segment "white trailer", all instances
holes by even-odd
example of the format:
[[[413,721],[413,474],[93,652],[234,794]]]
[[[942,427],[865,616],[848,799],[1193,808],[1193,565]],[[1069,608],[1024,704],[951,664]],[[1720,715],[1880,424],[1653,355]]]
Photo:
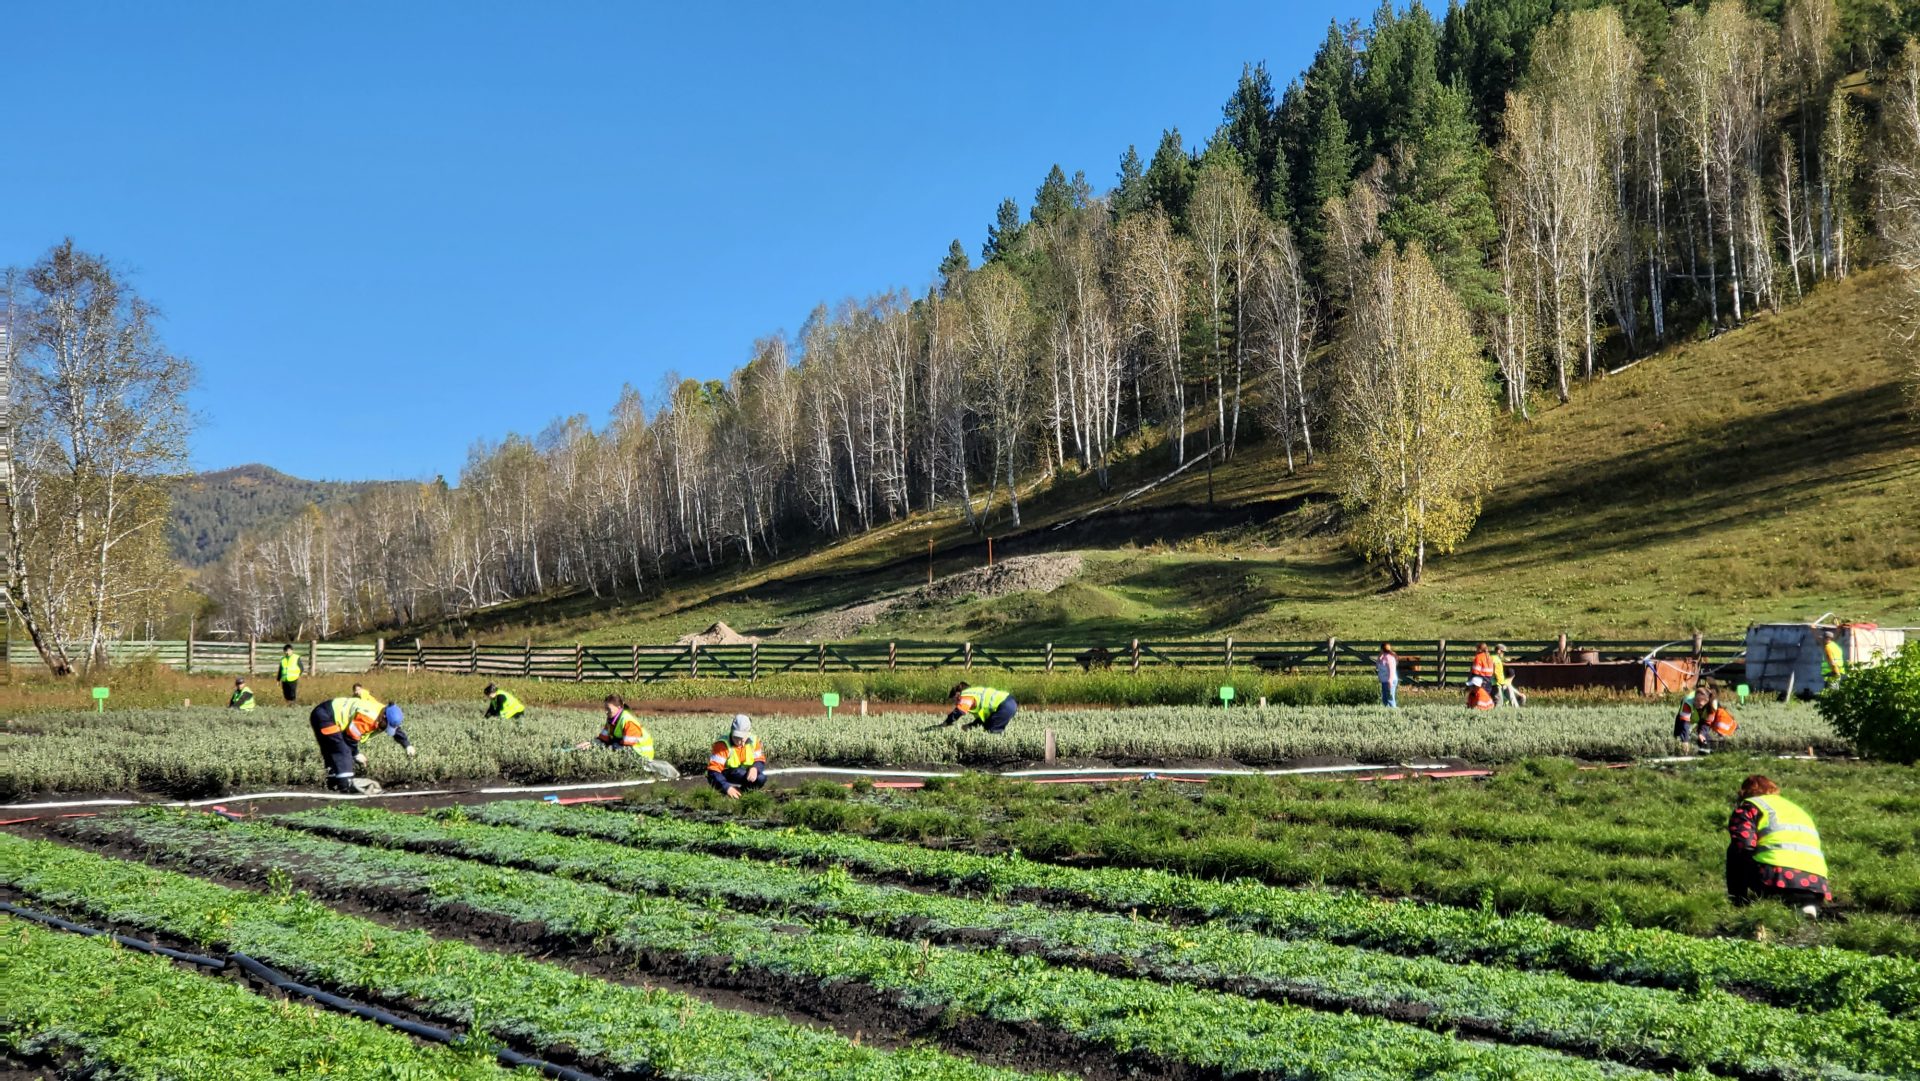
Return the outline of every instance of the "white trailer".
[[[1772,623],[1749,626],[1746,637],[1746,682],[1752,691],[1792,694],[1816,694],[1824,689],[1822,634],[1832,631],[1848,667],[1872,664],[1899,651],[1906,640],[1909,629],[1850,624],[1830,625],[1818,623]]]

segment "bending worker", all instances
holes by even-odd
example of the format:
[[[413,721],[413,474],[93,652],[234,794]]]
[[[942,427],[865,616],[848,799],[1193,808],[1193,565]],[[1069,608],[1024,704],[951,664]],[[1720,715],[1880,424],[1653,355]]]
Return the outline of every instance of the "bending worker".
[[[298,682],[302,675],[302,670],[292,644],[288,643],[283,646],[283,655],[278,664],[278,677],[285,702],[292,705],[296,700]]]
[[[1717,692],[1710,684],[1699,684],[1683,698],[1675,718],[1674,739],[1688,741],[1691,727],[1691,742],[1696,745],[1702,754],[1711,753],[1715,744],[1724,741],[1736,731],[1738,723],[1731,712],[1718,699]]]
[[[734,716],[727,741],[714,742],[707,768],[707,779],[710,785],[730,799],[738,799],[742,789],[756,790],[764,786],[768,779],[767,756],[764,748],[752,734],[750,718],[743,714]]]
[[[339,791],[373,794],[381,791],[377,782],[355,779],[355,766],[367,762],[361,748],[365,740],[383,731],[389,732],[411,759],[417,752],[402,727],[403,713],[397,704],[384,705],[370,698],[344,697],[321,702],[311,711],[310,722],[328,774],[328,786]]]
[[[983,686],[970,686],[961,682],[950,689],[949,696],[955,707],[942,722],[949,726],[964,717],[971,717],[962,729],[980,726],[990,733],[1002,734],[1017,712],[1017,703],[1009,691]]]
[[[497,718],[512,719],[525,713],[525,707],[516,696],[492,683],[488,683],[483,691],[488,705],[483,719]]]
[[[1818,829],[1809,813],[1779,794],[1779,785],[1762,774],[1745,777],[1729,822],[1730,842],[1726,859],[1726,880],[1729,897],[1737,905],[1744,905],[1757,897],[1783,900],[1809,916],[1818,916],[1821,905],[1831,901],[1832,895]]]
[[[605,700],[606,720],[602,730],[591,740],[584,740],[574,746],[576,751],[589,749],[596,742],[610,750],[626,750],[640,762],[645,770],[667,780],[679,779],[679,772],[671,764],[657,760],[653,736],[629,710],[623,698],[610,693]],[[518,707],[518,701],[502,693],[514,707]],[[502,713],[509,717],[517,714]],[[493,691],[491,683],[488,690]]]
[[[244,678],[235,679],[234,690],[229,700],[228,708],[244,711],[253,711],[256,707],[255,695],[247,685]]]

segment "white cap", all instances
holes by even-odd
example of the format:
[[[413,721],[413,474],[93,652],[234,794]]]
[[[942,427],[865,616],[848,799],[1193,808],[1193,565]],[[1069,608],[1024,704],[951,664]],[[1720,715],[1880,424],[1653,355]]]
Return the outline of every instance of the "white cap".
[[[730,737],[748,737],[751,733],[751,722],[748,716],[744,714],[736,714],[733,718],[730,733]]]

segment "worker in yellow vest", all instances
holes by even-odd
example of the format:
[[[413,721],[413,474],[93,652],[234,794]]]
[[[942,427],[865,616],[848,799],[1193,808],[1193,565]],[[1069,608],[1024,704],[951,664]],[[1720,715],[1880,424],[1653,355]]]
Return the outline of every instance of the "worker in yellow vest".
[[[311,711],[310,723],[328,773],[327,785],[339,791],[363,794],[378,794],[380,787],[376,782],[355,778],[355,766],[367,763],[361,744],[383,731],[389,732],[410,759],[416,755],[416,749],[402,727],[404,716],[398,704],[383,705],[376,700],[354,697],[341,697],[322,702]]]
[[[496,718],[511,719],[525,714],[525,707],[517,697],[492,683],[488,683],[483,691],[488,707],[482,719]]]
[[[277,677],[280,684],[285,702],[290,705],[296,703],[297,685],[303,673],[292,643],[283,645],[283,657],[279,660]]]
[[[1835,686],[1845,674],[1846,669],[1843,651],[1832,631],[1823,631],[1822,636],[1822,668],[1823,688]]]
[[[769,777],[766,750],[752,733],[750,719],[744,714],[734,716],[727,740],[714,742],[707,767],[707,779],[710,785],[729,799],[738,799],[742,790],[757,790],[766,784]]]
[[[1019,706],[1009,691],[985,686],[971,686],[960,682],[950,689],[949,697],[955,706],[943,721],[949,726],[964,717],[970,718],[962,728],[982,727],[989,733],[1002,734],[1017,712]]]
[[[1779,794],[1779,785],[1761,774],[1745,777],[1728,825],[1731,839],[1727,854],[1726,879],[1729,898],[1737,905],[1745,905],[1755,898],[1783,900],[1811,917],[1819,915],[1820,906],[1832,900],[1827,868],[1816,823],[1806,811]]]
[[[255,695],[247,685],[244,678],[235,679],[234,689],[228,704],[228,708],[243,711],[253,711],[256,707]]]
[[[592,740],[584,740],[573,746],[575,751],[589,750],[597,742],[608,750],[626,750],[638,761],[643,769],[664,780],[678,780],[678,770],[669,763],[658,760],[652,735],[635,715],[630,712],[623,698],[616,694],[609,694],[604,701],[606,717],[602,730]]]

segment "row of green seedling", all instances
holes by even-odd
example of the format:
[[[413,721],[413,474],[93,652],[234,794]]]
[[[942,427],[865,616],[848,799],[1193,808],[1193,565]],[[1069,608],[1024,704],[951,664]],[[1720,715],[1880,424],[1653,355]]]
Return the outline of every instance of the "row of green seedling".
[[[1009,1034],[1044,1033],[1076,1043],[1072,1059],[1093,1069],[1092,1056],[1113,1055],[1107,1075],[1136,1071],[1188,1077],[1362,1078],[1369,1077],[1581,1079],[1648,1075],[1625,1067],[1586,1061],[1535,1048],[1472,1043],[1390,1021],[1318,1011],[1191,988],[1116,977],[996,951],[971,952],[890,938],[827,923],[805,927],[670,898],[627,893],[600,885],[449,858],[350,845],[266,824],[148,812],[63,823],[74,834],[136,844],[156,858],[233,875],[266,875],[276,868],[313,887],[424,908],[448,919],[470,920],[475,913],[540,929],[545,941],[657,963],[662,957],[699,970],[718,962],[747,977],[736,984],[748,991],[779,983],[863,989],[881,1006],[948,1026],[986,1017]]]
[[[532,1070],[506,1072],[485,1048],[417,1044],[398,1032],[367,1021],[253,993],[235,982],[183,969],[167,958],[122,948],[107,938],[54,930],[9,916],[0,916],[0,986],[5,988],[0,1016],[0,1047],[19,1060],[58,1062],[63,1075],[139,1078],[220,1078],[224,1081],[319,1076],[344,1079],[471,1079],[538,1078]]]
[[[558,807],[532,802],[501,802],[469,810],[479,821],[548,829],[645,847],[731,853],[845,866],[858,873],[954,890],[975,890],[999,897],[1034,898],[1118,913],[1144,913],[1191,920],[1223,919],[1262,933],[1361,946],[1399,954],[1563,973],[1580,978],[1696,991],[1714,987],[1779,1005],[1818,1010],[1850,1009],[1874,1003],[1896,1018],[1920,1011],[1920,962],[1827,947],[1794,948],[1730,939],[1702,939],[1657,929],[1625,927],[1572,928],[1532,915],[1501,916],[1488,911],[1377,898],[1349,891],[1280,888],[1249,881],[1221,882],[1138,868],[1070,868],[1012,855],[982,856],[796,829],[758,829],[593,808]]]
[[[242,891],[173,872],[0,833],[0,880],[44,903],[99,920],[169,936],[208,949],[243,952],[299,977],[355,997],[401,1007],[497,1040],[552,1053],[565,1047],[594,1064],[627,1073],[707,1081],[834,1078],[1011,1081],[1020,1075],[931,1049],[880,1050],[780,1019],[720,1009],[686,995],[593,979],[555,965],[386,926],[332,910],[301,893]],[[94,995],[94,982],[82,973],[55,973],[42,980],[8,980],[10,1007],[13,988],[53,986],[76,1001]],[[199,1071],[166,1070],[132,1076],[235,1077],[210,1067]],[[283,1075],[314,1076],[320,1072],[295,1070]],[[207,1040],[225,1038],[209,1025]],[[223,1045],[208,1043],[209,1057]]]
[[[1558,975],[1399,956],[1360,948],[1274,938],[1218,924],[1176,927],[1150,920],[937,895],[855,881],[838,869],[815,871],[699,853],[646,850],[533,830],[477,824],[456,808],[425,817],[367,808],[337,807],[279,817],[280,823],[359,843],[394,846],[587,880],[626,890],[724,902],[730,907],[805,919],[838,918],[884,933],[1029,951],[1049,960],[1311,1005],[1388,1016],[1421,1016],[1426,1025],[1636,1062],[1661,1061],[1753,1077],[1817,1077],[1824,1071],[1920,1074],[1920,1025],[1888,1019],[1879,1009],[1809,1014],[1761,1006],[1719,990],[1689,996],[1667,990],[1594,983]]]

